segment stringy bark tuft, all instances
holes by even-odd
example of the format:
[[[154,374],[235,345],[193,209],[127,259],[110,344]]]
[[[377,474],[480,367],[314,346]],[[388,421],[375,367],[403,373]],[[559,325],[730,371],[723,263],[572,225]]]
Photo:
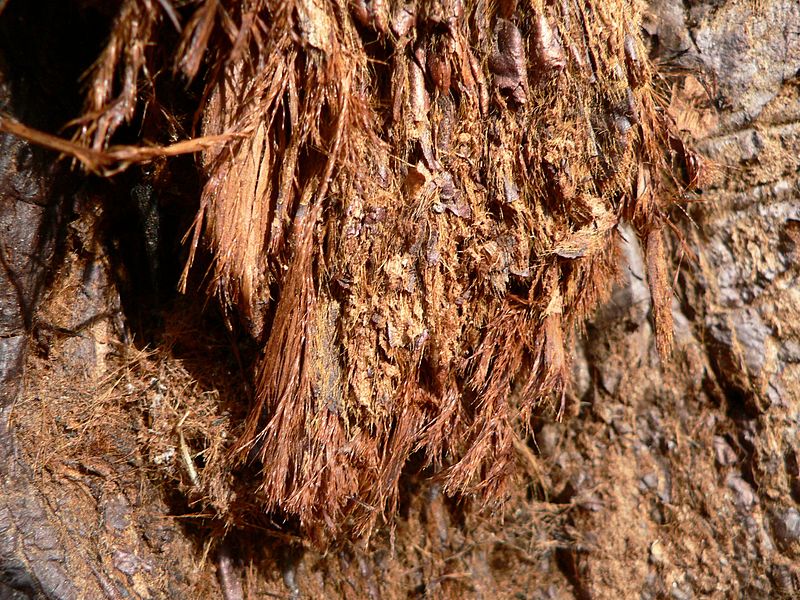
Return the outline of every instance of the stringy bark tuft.
[[[640,37],[640,6],[633,0],[461,1],[201,0],[177,13],[168,2],[124,0],[108,46],[93,71],[86,115],[75,141],[98,151],[107,147],[116,128],[131,120],[143,96],[154,93],[148,78],[169,68],[188,80],[201,77],[205,89],[198,108],[198,136],[220,142],[203,148],[200,166],[206,181],[191,238],[192,253],[202,243],[212,254],[211,290],[264,347],[255,377],[257,395],[242,435],[228,457],[232,465],[251,460],[261,464],[258,499],[265,511],[280,510],[307,525],[333,531],[347,521],[365,531],[397,502],[399,477],[411,454],[419,453],[441,479],[445,493],[499,498],[513,470],[515,440],[536,406],[552,401],[560,412],[569,373],[571,336],[608,291],[615,278],[617,229],[622,222],[630,222],[644,241],[660,352],[668,354],[671,344],[671,293],[662,231],[666,210],[697,174],[697,158],[683,145],[661,105],[654,74]],[[184,18],[178,54],[169,66],[155,49],[162,33]]]

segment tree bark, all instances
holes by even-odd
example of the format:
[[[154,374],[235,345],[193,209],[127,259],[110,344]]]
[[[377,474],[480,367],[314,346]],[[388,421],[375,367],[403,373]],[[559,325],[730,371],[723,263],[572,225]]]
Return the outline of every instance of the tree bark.
[[[655,62],[676,79],[669,113],[695,138],[712,171],[697,198],[672,216],[676,227],[668,242],[674,286],[675,351],[668,359],[658,358],[643,250],[632,231],[625,231],[621,254],[626,264],[611,301],[600,308],[574,349],[570,410],[563,421],[537,416],[531,438],[516,445],[521,475],[505,504],[490,511],[445,497],[438,486],[411,469],[402,479],[398,520],[368,541],[342,541],[322,556],[289,523],[253,522],[229,532],[209,513],[186,518],[202,503],[193,485],[194,445],[201,443],[172,390],[179,385],[210,402],[248,393],[239,379],[241,360],[231,355],[222,319],[198,313],[201,301],[189,297],[158,308],[167,325],[152,339],[170,346],[170,353],[152,356],[129,348],[137,302],[137,281],[151,296],[158,293],[149,266],[114,255],[133,243],[132,255],[147,256],[147,241],[122,241],[107,232],[115,227],[136,239],[149,227],[141,211],[109,215],[108,201],[134,198],[148,177],[140,173],[108,183],[89,182],[47,153],[0,133],[0,586],[0,598],[323,597],[474,597],[593,598],[792,597],[800,593],[800,462],[798,458],[800,406],[800,281],[800,8],[794,0],[652,0],[644,27]],[[4,44],[0,54],[0,108],[44,129],[54,130],[68,118],[70,106],[55,108],[41,76],[25,88],[24,60]],[[13,0],[0,15],[4,33],[20,26],[15,41],[49,28],[17,20]],[[33,68],[58,71],[57,52],[33,60]],[[162,434],[163,445],[141,445],[149,430]],[[244,417],[232,402],[223,418],[238,421]],[[232,495],[230,503],[245,510],[248,500]],[[197,354],[214,357],[205,373]],[[174,332],[184,326],[202,334]]]

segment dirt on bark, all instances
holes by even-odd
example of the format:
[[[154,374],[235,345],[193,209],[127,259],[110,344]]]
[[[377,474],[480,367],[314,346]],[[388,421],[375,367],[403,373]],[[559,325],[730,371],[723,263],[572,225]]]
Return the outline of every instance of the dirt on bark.
[[[0,135],[0,237],[3,242],[0,278],[0,597],[95,598],[427,597],[526,598],[791,598],[800,594],[800,461],[797,456],[800,415],[800,296],[798,290],[800,243],[800,9],[793,0],[653,1],[642,23],[655,62],[676,75],[670,113],[713,165],[713,176],[695,202],[671,216],[681,232],[668,242],[674,295],[675,350],[668,361],[658,358],[643,250],[633,230],[622,228],[618,251],[625,265],[615,290],[575,343],[567,410],[561,422],[543,414],[533,418],[530,436],[513,444],[517,475],[503,504],[483,507],[467,498],[450,499],[428,475],[423,458],[413,455],[400,478],[397,516],[366,539],[340,540],[321,553],[292,519],[257,514],[244,482],[258,471],[208,473],[246,419],[251,390],[244,375],[258,351],[226,328],[222,316],[193,297],[173,297],[161,288],[181,268],[179,236],[188,226],[176,189],[154,200],[145,170],[106,182],[86,180],[26,143]],[[2,81],[4,104],[15,98],[42,97],[44,102],[15,109],[18,116],[47,130],[61,123],[35,120],[50,109],[45,90],[11,90],[13,78]],[[167,208],[161,227],[158,270],[147,260],[147,209],[154,201]],[[240,516],[236,529],[217,517],[215,507]],[[3,73],[19,60],[3,47]],[[218,480],[220,488],[208,491],[198,481]]]

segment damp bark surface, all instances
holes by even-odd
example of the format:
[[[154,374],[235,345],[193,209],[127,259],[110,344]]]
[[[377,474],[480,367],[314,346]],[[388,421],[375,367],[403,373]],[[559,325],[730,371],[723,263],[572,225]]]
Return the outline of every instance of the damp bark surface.
[[[315,316],[306,324],[309,400],[355,429],[363,417],[374,429],[360,438],[345,429],[329,442],[338,454],[315,464],[335,469],[343,454],[365,460],[344,482],[354,489],[330,491],[330,512],[315,510],[325,496],[292,497],[293,480],[262,484],[276,458],[261,444],[237,453],[242,441],[277,426],[267,418],[281,411],[281,397],[262,396],[265,378],[281,376],[264,363],[264,348],[298,342],[293,328],[270,343],[284,291],[281,267],[248,262],[249,253],[270,253],[287,239],[304,244],[288,223],[311,198],[295,193],[324,179],[336,138],[336,120],[314,143],[294,142],[303,81],[264,83],[283,86],[278,130],[251,130],[234,168],[269,167],[273,150],[290,166],[236,189],[250,195],[271,187],[279,220],[251,215],[264,247],[241,246],[219,261],[224,228],[199,229],[194,269],[185,275],[185,294],[174,293],[191,248],[181,241],[198,211],[215,210],[205,176],[217,177],[218,190],[234,185],[229,165],[209,150],[197,160],[155,161],[103,179],[11,134],[0,137],[0,598],[344,597],[604,598],[793,597],[800,593],[800,464],[797,433],[800,410],[799,282],[800,232],[800,10],[792,0],[689,2],[656,0],[641,8],[641,43],[619,38],[625,83],[606,123],[589,125],[607,155],[600,167],[635,173],[625,144],[636,144],[639,62],[648,56],[665,82],[663,109],[710,167],[698,193],[662,211],[672,226],[657,240],[635,219],[621,219],[603,252],[618,266],[602,301],[574,335],[554,326],[552,293],[541,308],[542,359],[569,371],[539,373],[558,393],[527,412],[528,427],[499,440],[502,493],[491,503],[480,482],[490,468],[458,473],[446,442],[436,464],[417,439],[387,480],[386,463],[359,451],[386,420],[378,413],[390,401],[373,392],[348,397],[342,386],[346,369],[357,393],[377,368],[387,390],[409,374],[432,396],[462,385],[451,350],[426,322],[426,307],[413,305],[416,291],[432,284],[429,268],[479,269],[494,297],[517,296],[534,286],[521,254],[493,232],[471,263],[456,264],[447,249],[454,229],[481,218],[495,228],[520,227],[519,204],[528,192],[510,161],[472,172],[455,108],[519,113],[538,100],[540,85],[529,73],[599,68],[552,25],[571,14],[565,3],[548,3],[540,18],[516,19],[517,2],[500,2],[492,24],[475,24],[487,63],[466,61],[449,29],[461,3],[432,2],[428,13],[410,3],[354,2],[347,6],[358,35],[398,43],[415,27],[425,30],[403,49],[401,101],[387,108],[411,160],[399,183],[371,162],[369,175],[393,193],[429,198],[424,236],[415,227],[425,219],[364,201],[340,213],[344,226],[322,238],[334,254],[363,234],[384,245],[381,297],[390,305],[371,307],[364,326],[377,351],[362,367],[328,348],[340,347],[350,298],[361,292],[353,264],[321,258],[315,277],[327,277],[331,290],[311,292],[299,279],[297,300]],[[46,23],[13,0],[0,4],[0,111],[53,136],[86,108],[76,80],[102,52],[118,13],[93,2],[74,2]],[[204,135],[223,132],[225,99],[248,85],[233,69],[218,88],[162,84],[152,96],[176,106],[206,98]],[[580,231],[609,223],[598,208],[574,203],[570,237],[542,252],[562,266],[598,250]],[[586,193],[553,154],[537,157],[539,183],[556,207]],[[82,142],[102,149],[107,132],[119,126],[119,144],[138,139],[122,109],[92,122]],[[318,25],[329,21],[311,12],[298,22],[310,56],[342,38]],[[152,2],[176,46],[185,15],[170,2]],[[96,47],[62,65],[70,38],[62,23],[84,32]],[[181,120],[143,120],[169,143],[185,135]],[[518,131],[499,118],[484,139],[502,151]],[[669,311],[675,347],[667,358],[653,316]],[[388,218],[408,221],[396,254],[381,232]],[[483,181],[503,201],[487,209],[464,181]],[[366,491],[363,467],[397,488]],[[420,372],[399,369],[405,356],[426,361]],[[654,277],[669,285],[668,302],[652,294]],[[56,50],[34,50],[33,36],[47,34]],[[334,178],[331,196],[360,198]],[[451,451],[470,454],[470,428],[456,429],[465,444]],[[293,178],[294,162],[308,161],[307,180]],[[547,338],[558,335],[565,346],[563,361]],[[453,288],[440,292],[454,304],[466,291]],[[389,53],[374,69],[391,78]],[[535,354],[508,369],[535,369]],[[580,163],[580,153],[563,144],[558,151]],[[458,108],[441,91],[459,88]],[[122,79],[110,95],[133,93]],[[199,14],[192,44],[204,36]],[[381,518],[364,519],[384,500]],[[545,271],[537,289],[550,289]],[[416,113],[435,123],[407,120]]]

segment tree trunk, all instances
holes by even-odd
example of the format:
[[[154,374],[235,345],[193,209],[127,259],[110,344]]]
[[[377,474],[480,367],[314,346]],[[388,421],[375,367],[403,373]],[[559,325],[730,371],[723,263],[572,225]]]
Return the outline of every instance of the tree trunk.
[[[675,347],[670,357],[659,357],[648,278],[648,249],[631,226],[620,230],[620,280],[574,343],[572,373],[563,420],[544,410],[532,413],[530,437],[513,441],[516,476],[503,502],[484,510],[473,496],[447,495],[420,455],[412,455],[399,478],[396,512],[368,538],[327,539],[327,553],[290,512],[260,511],[247,483],[262,475],[248,463],[236,470],[215,470],[248,419],[251,367],[260,355],[257,343],[205,298],[173,294],[187,251],[181,240],[197,212],[200,183],[191,159],[136,167],[109,180],[87,177],[53,154],[5,133],[0,138],[0,598],[321,597],[475,597],[592,598],[793,597],[800,593],[800,461],[797,455],[800,412],[800,261],[800,8],[794,0],[653,0],[644,14],[643,33],[655,65],[673,86],[667,111],[706,159],[708,174],[695,198],[672,211],[668,242]],[[15,0],[0,2],[0,110],[35,128],[55,132],[79,112],[78,76],[100,52],[115,12],[90,2],[54,3],[44,14]],[[167,92],[195,98],[202,90],[177,86]],[[361,3],[367,23],[377,2]],[[73,49],[76,38],[86,39],[86,50]],[[213,257],[195,259],[212,270]]]

